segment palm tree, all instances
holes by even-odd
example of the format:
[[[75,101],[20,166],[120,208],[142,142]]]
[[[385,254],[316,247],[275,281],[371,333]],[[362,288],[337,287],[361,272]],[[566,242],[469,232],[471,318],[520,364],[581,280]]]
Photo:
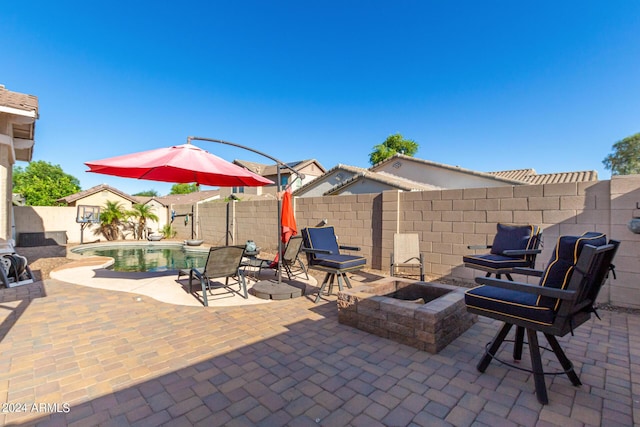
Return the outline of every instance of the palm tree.
[[[100,230],[107,240],[117,240],[121,233],[119,227],[121,222],[127,215],[125,210],[120,202],[109,201],[101,208],[100,221]]]
[[[137,227],[137,233],[135,233],[138,240],[142,238],[146,229],[146,225],[147,219],[158,222],[159,218],[152,210],[152,205],[146,205],[137,203],[133,205],[132,210],[127,213],[131,217],[137,218],[138,222]]]

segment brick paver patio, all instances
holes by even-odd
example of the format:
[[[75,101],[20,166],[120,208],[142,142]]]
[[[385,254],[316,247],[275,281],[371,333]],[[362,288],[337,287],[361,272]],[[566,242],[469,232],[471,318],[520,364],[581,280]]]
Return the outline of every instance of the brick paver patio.
[[[584,385],[576,389],[565,376],[547,377],[550,405],[542,406],[536,400],[531,375],[492,363],[483,375],[474,368],[484,346],[496,331],[498,323],[482,319],[436,356],[338,324],[335,300],[314,305],[307,297],[261,305],[218,308],[190,307],[162,303],[147,297],[74,285],[54,280],[47,281],[5,291],[0,313],[0,392],[3,404],[0,419],[2,425],[52,425],[226,426],[426,426],[449,425],[464,426],[629,425],[640,424],[640,367],[640,315],[601,311],[602,321],[594,320],[579,328],[574,338],[561,340]]]

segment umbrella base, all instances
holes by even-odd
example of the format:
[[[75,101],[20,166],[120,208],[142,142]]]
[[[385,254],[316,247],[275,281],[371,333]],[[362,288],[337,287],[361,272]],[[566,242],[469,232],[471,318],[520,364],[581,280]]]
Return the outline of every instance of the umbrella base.
[[[283,300],[300,297],[302,296],[303,292],[302,288],[285,283],[279,283],[273,280],[264,280],[256,283],[252,288],[255,296],[262,299]]]

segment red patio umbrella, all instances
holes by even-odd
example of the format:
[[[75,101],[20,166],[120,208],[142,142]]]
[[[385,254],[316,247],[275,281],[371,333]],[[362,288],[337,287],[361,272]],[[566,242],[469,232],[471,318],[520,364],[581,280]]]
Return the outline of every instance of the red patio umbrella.
[[[214,155],[189,143],[180,145],[124,155],[96,161],[85,162],[91,172],[123,177],[177,183],[193,183],[204,185],[228,187],[239,186],[262,186],[274,183],[272,181]]]

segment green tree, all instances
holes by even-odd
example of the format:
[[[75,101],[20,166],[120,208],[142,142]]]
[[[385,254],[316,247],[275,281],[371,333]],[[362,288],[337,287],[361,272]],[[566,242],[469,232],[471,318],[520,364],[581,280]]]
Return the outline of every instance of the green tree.
[[[16,165],[13,169],[13,192],[22,194],[25,198],[26,205],[33,206],[53,206],[58,204],[57,199],[71,195],[80,191],[80,184],[79,180],[71,175],[64,173],[60,165],[56,165],[43,161],[32,161],[24,169]]]
[[[187,194],[195,192],[198,190],[197,185],[194,183],[189,184],[185,183],[181,183],[183,184],[174,184],[171,188],[170,193],[171,195],[176,194]]]
[[[105,205],[101,208],[100,217],[100,230],[107,240],[117,240],[121,234],[119,225],[127,217],[127,213],[123,205],[119,202],[107,201]]]
[[[133,196],[146,197],[158,197],[159,195],[157,191],[155,190],[144,190],[146,191],[139,192],[135,194],[133,194]]]
[[[608,155],[603,161],[605,168],[611,170],[612,175],[640,174],[640,132],[616,142],[611,148],[615,151]]]
[[[148,205],[139,204],[135,204],[132,206],[132,210],[127,213],[129,216],[137,219],[137,232],[134,233],[137,239],[139,240],[143,238],[145,233],[147,219],[158,222],[159,218],[152,210],[152,206]]]
[[[414,156],[419,147],[415,141],[407,139],[405,139],[401,134],[397,133],[389,136],[382,144],[375,145],[373,148],[374,150],[370,155],[370,164],[374,165],[391,157],[396,154],[403,154],[409,156]]]

